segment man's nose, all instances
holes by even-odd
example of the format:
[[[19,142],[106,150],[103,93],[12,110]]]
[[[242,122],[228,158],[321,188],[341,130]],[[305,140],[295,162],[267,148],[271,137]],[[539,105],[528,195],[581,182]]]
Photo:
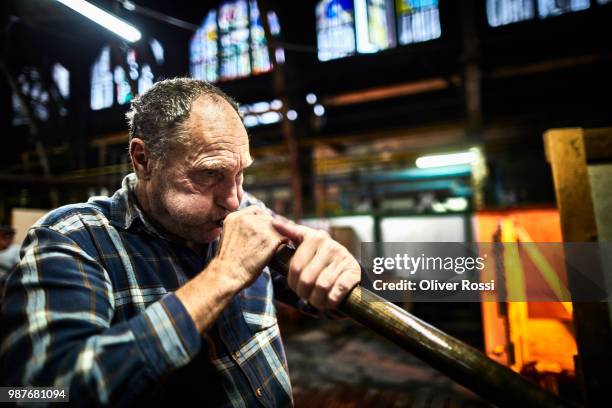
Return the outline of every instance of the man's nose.
[[[240,192],[242,188],[241,183],[236,182],[235,180],[231,181],[228,181],[219,186],[216,192],[216,204],[224,208],[229,212],[235,211],[239,208],[240,204]]]

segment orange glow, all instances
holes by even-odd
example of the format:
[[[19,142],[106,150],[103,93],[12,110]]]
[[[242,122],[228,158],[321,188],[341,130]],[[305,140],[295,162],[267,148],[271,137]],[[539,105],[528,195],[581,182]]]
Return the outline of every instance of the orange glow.
[[[522,373],[529,371],[538,375],[567,373],[573,375],[575,371],[574,364],[574,357],[577,353],[572,322],[572,302],[514,302],[498,303],[493,299],[483,299],[482,308],[486,352],[489,357]],[[478,212],[474,219],[475,242],[494,242],[496,233],[500,242],[562,242],[559,214],[556,209],[527,209],[523,210],[493,211]],[[505,281],[508,291],[519,291],[524,290],[526,275],[523,268],[511,276],[505,275]],[[554,279],[564,278],[564,270],[557,269],[556,276],[548,276],[548,280],[541,281],[554,288]],[[491,276],[496,273],[490,270]]]

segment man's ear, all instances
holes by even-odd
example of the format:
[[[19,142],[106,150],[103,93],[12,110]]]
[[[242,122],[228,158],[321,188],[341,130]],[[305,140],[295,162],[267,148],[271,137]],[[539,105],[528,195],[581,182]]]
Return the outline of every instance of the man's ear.
[[[130,143],[129,148],[129,152],[130,156],[135,172],[139,179],[146,180],[150,178],[152,170],[152,161],[150,153],[143,140],[138,138],[133,138]]]

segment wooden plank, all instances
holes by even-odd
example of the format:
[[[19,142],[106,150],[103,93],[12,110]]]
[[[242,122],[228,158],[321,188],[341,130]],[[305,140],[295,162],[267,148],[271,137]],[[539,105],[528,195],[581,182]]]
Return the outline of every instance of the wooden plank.
[[[417,81],[361,90],[337,95],[325,97],[322,102],[327,106],[342,106],[360,103],[364,103],[373,101],[422,93],[445,89],[449,87],[449,81],[443,78],[436,77]]]
[[[594,217],[590,186],[588,182],[588,173],[586,165],[586,153],[583,138],[583,130],[579,128],[557,129],[548,131],[544,134],[547,158],[551,164],[558,208],[560,212],[562,233],[565,242],[594,242],[597,238],[597,231]]]
[[[579,128],[549,130],[544,135],[544,139],[547,158],[551,164],[558,207],[560,212],[562,233],[565,242],[596,242],[598,237],[587,165],[587,152],[591,153],[598,142],[594,142],[597,132],[590,132],[589,136],[585,139],[585,131]],[[612,387],[612,378],[609,374],[609,369],[612,365],[612,354],[610,350],[612,335],[608,305],[602,302],[575,302],[573,311],[578,353],[576,368],[583,389],[585,406],[594,407],[609,398],[609,391]],[[573,284],[571,274],[569,280],[571,291]],[[590,147],[585,147],[585,140]]]

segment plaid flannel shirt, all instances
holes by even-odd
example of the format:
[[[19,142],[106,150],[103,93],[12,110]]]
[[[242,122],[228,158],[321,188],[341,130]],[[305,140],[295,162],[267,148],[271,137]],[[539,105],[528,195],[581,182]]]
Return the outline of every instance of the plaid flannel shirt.
[[[201,337],[184,307],[173,292],[205,267],[215,253],[218,241],[211,243],[203,253],[197,253],[184,245],[168,239],[148,221],[136,204],[133,193],[136,176],[130,173],[124,180],[121,188],[111,197],[92,198],[86,203],[66,206],[51,212],[31,228],[23,245],[21,262],[9,277],[2,302],[0,357],[1,383],[5,386],[60,386],[68,389],[71,402],[78,405],[128,405],[148,400],[156,405],[184,396],[210,407],[292,406],[292,395],[285,354],[277,323],[273,297],[311,312],[288,288],[285,278],[266,268],[252,285],[236,295],[214,324]],[[246,193],[241,206],[264,205]]]

